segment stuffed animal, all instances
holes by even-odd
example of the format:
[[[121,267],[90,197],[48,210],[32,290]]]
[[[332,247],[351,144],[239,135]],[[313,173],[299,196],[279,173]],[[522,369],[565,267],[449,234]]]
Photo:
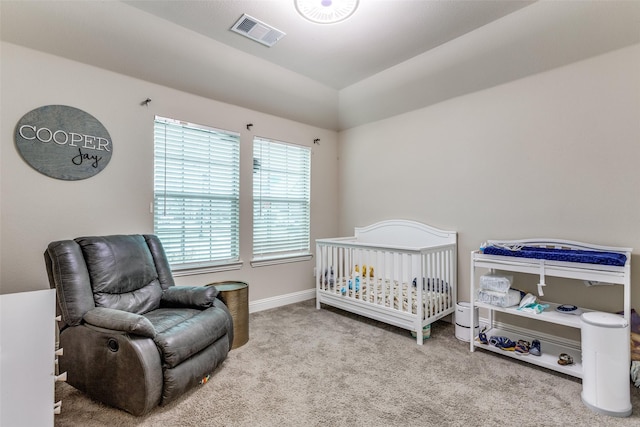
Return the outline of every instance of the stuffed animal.
[[[353,285],[355,281],[355,291],[358,292],[360,291],[360,276],[355,276],[355,278],[354,280],[350,279],[348,281],[348,285],[349,289],[354,289]]]
[[[375,277],[374,276],[373,266],[362,265],[362,277],[367,278],[367,277],[371,278]],[[356,264],[356,271],[358,271],[358,267]]]
[[[334,271],[332,266],[329,271],[329,269],[325,269],[324,274],[324,283],[325,285],[329,284],[332,288],[334,284]]]

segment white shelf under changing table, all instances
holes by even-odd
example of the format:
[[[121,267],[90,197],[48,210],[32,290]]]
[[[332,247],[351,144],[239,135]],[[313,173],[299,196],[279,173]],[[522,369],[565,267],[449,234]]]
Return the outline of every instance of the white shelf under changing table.
[[[555,245],[572,246],[580,249],[618,252],[626,255],[627,259],[625,266],[610,266],[520,258],[484,254],[477,250],[471,252],[471,278],[470,285],[471,313],[477,307],[489,310],[489,327],[485,332],[488,338],[492,336],[505,336],[515,341],[522,339],[530,342],[538,338],[541,342],[542,356],[520,355],[515,352],[505,351],[493,346],[480,343],[474,335],[474,330],[470,327],[470,351],[479,348],[576,377],[582,378],[583,371],[580,347],[567,344],[560,344],[562,340],[547,341],[539,338],[535,330],[527,330],[523,333],[515,333],[500,327],[494,321],[494,313],[498,312],[574,328],[581,329],[580,315],[557,312],[556,308],[559,304],[551,302],[540,302],[544,304],[549,304],[549,308],[539,314],[518,310],[517,306],[505,308],[475,301],[476,289],[476,268],[540,275],[540,283],[545,283],[546,276],[607,283],[623,286],[623,317],[630,322],[630,296],[631,248],[606,247],[578,242],[547,240]],[[558,357],[562,353],[570,354],[575,362],[571,365],[561,365],[557,363]],[[579,307],[582,312],[595,311],[587,308]],[[545,240],[536,239],[537,243]]]

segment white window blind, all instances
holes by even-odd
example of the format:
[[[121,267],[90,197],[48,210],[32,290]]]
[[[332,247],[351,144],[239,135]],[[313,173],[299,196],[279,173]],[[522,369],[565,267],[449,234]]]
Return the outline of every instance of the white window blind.
[[[311,152],[309,148],[260,138],[254,138],[253,154],[254,158],[253,193],[253,258],[288,256],[310,253],[310,163]]]
[[[215,265],[239,260],[239,134],[156,116],[154,126],[155,165],[154,170],[154,231],[161,241],[172,268],[176,269]]]

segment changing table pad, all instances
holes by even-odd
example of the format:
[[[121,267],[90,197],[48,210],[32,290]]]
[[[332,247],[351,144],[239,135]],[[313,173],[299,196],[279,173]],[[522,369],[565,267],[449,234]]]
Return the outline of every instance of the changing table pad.
[[[515,249],[511,249],[504,247],[491,245],[481,249],[484,254],[540,259],[557,261],[596,264],[614,266],[624,266],[627,260],[626,255],[614,252],[593,251],[587,250],[564,249],[524,246]]]

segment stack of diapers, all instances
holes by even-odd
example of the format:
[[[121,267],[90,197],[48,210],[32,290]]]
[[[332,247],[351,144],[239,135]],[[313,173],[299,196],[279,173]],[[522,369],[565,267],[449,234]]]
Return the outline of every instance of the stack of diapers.
[[[490,274],[482,275],[479,282],[479,289],[477,297],[478,302],[484,303],[501,307],[508,307],[520,304],[522,296],[521,291],[514,289],[510,289],[513,281],[513,276],[508,276],[491,273]]]

